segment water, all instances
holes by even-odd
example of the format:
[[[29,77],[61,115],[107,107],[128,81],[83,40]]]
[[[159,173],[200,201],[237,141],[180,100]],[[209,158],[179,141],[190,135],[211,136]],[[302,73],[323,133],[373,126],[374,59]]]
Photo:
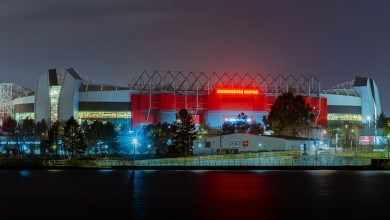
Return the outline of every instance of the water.
[[[0,170],[0,219],[24,219],[34,217],[47,219],[61,218],[138,219],[323,219],[390,219],[390,171],[136,171],[134,177],[134,185],[132,179],[132,171],[122,170]]]

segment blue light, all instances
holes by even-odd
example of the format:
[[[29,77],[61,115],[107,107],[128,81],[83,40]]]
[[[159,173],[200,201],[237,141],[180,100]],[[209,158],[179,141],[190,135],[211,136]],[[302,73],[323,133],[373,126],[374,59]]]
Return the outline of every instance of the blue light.
[[[105,173],[109,173],[114,171],[111,169],[99,169],[98,172]]]
[[[27,170],[23,170],[19,171],[19,174],[24,177],[29,177],[31,174],[31,172]]]

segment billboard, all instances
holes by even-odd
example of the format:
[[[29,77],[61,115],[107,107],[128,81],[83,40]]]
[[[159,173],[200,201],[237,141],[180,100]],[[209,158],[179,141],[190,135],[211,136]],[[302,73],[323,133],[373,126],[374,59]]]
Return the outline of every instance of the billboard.
[[[359,144],[364,145],[383,145],[387,144],[387,140],[386,136],[360,136],[359,139]]]

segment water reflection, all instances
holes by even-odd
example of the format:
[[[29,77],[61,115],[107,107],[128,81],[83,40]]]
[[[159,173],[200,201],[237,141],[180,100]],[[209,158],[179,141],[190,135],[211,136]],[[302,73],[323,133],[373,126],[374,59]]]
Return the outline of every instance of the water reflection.
[[[27,170],[23,170],[19,171],[19,174],[24,177],[29,177],[31,175],[31,171]]]
[[[244,219],[248,217],[256,216],[259,214],[264,218],[268,218],[268,210],[272,211],[271,193],[266,176],[261,174],[246,173],[229,173],[209,172],[211,173],[206,173],[202,179],[201,194],[200,200],[204,218],[219,219]]]
[[[50,169],[48,170],[47,171],[47,172],[52,173],[59,173],[64,171],[60,169]]]
[[[110,173],[114,171],[115,170],[109,169],[101,169],[97,170],[98,172],[103,173]]]
[[[390,184],[389,171],[268,171],[176,171],[90,170],[0,170],[0,210],[1,216],[12,216],[16,219],[44,216],[55,218],[60,214],[73,219],[84,217],[92,218],[106,216],[111,219],[218,219],[303,219],[309,217],[313,219],[332,219],[337,218],[352,219],[371,219],[379,213],[385,220],[390,218],[387,206],[390,195],[388,188]],[[24,211],[20,212],[22,206]]]

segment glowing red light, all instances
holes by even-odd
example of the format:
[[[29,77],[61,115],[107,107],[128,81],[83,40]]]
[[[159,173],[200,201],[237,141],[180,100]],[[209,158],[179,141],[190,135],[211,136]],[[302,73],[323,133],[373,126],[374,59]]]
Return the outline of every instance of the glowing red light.
[[[259,91],[255,89],[217,89],[217,94],[232,95],[255,95],[259,94]]]

